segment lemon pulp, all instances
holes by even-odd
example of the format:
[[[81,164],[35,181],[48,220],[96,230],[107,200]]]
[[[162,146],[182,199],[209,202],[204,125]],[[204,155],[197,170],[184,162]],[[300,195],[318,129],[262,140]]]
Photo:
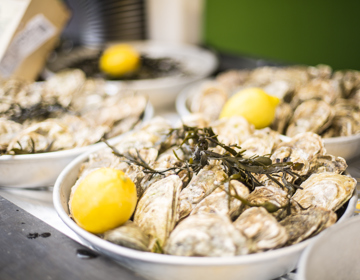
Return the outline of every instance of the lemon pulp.
[[[117,227],[126,222],[134,212],[137,200],[136,188],[134,184],[122,171],[111,168],[99,168],[86,176],[79,184],[73,193],[70,202],[70,208],[72,216],[77,224],[81,227],[90,232],[98,234]]]
[[[140,64],[140,56],[138,52],[131,46],[126,44],[118,44],[109,47],[104,51],[100,58],[99,65],[101,71],[111,76],[116,77],[120,77],[124,75],[129,74],[137,70]]]
[[[269,126],[272,122],[274,120],[276,108],[280,100],[276,97],[270,95],[260,88],[247,88],[238,92],[231,97],[225,104],[220,114],[220,118],[235,116],[243,116],[250,123],[254,125],[256,129],[260,129]]]

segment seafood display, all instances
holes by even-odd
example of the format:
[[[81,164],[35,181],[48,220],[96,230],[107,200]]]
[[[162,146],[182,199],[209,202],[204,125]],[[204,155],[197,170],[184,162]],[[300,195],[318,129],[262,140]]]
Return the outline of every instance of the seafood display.
[[[106,81],[99,79],[87,79],[81,70],[66,70],[58,73],[42,83],[31,83],[13,79],[0,81],[0,154],[24,154],[50,152],[81,147],[96,143],[101,139],[114,137],[130,130],[141,121],[143,114],[148,102],[145,96],[132,93],[125,93],[118,90],[110,95],[106,91]]]
[[[268,128],[256,130],[239,116],[220,121],[211,121],[200,115],[189,115],[178,125],[172,126],[164,119],[159,117],[149,120],[112,146],[106,142],[108,147],[91,154],[81,167],[78,180],[100,167],[111,167],[122,171],[133,180],[137,189],[138,201],[133,217],[127,222],[119,227],[103,233],[98,236],[115,244],[137,250],[163,254],[182,256],[211,257],[234,256],[258,253],[293,245],[317,234],[337,221],[339,211],[354,193],[357,181],[345,173],[347,165],[344,159],[327,154],[322,139],[312,131],[296,135],[285,143],[277,132]],[[318,69],[317,75],[326,75],[326,69]],[[293,73],[302,77],[303,72],[299,70]]]
[[[264,89],[269,94],[277,97],[282,101],[277,108],[276,115],[270,128],[282,134],[292,137],[299,133],[308,132],[314,132],[325,138],[354,135],[360,133],[360,105],[359,101],[360,91],[360,72],[355,70],[333,71],[329,66],[321,65],[314,67],[299,66],[283,67],[262,67],[251,70],[231,70],[218,74],[213,81],[207,81],[192,90],[187,106],[192,113],[204,113],[212,120],[218,119],[221,110],[225,103],[232,94],[244,88],[257,87]]]

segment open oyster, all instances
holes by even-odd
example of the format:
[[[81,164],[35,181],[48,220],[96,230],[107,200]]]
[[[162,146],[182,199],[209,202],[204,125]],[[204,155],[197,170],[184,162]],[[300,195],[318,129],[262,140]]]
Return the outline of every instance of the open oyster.
[[[327,154],[325,155],[317,155],[311,160],[309,173],[311,174],[316,173],[331,172],[341,174],[345,171],[348,166],[344,158],[340,157],[336,157],[332,155]]]

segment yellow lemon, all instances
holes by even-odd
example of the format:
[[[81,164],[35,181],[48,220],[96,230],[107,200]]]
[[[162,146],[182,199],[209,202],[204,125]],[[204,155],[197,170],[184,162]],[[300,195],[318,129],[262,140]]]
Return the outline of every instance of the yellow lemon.
[[[226,117],[237,116],[243,116],[248,122],[252,124],[258,129],[263,128],[269,126],[272,122],[275,116],[275,112],[276,108],[279,103],[279,98],[269,95],[263,90],[259,88],[247,88],[238,92],[231,97],[225,104],[220,114],[220,118]]]
[[[136,188],[134,184],[122,171],[111,168],[100,168],[88,174],[85,178],[81,180],[79,184],[73,193],[69,204],[72,216],[76,223],[81,227],[90,232],[98,234],[117,227],[126,222],[134,212],[137,200]]]
[[[119,77],[133,72],[137,70],[140,64],[140,56],[138,52],[131,46],[126,44],[118,44],[109,47],[104,51],[100,58],[99,64],[100,70],[109,75],[115,77]]]

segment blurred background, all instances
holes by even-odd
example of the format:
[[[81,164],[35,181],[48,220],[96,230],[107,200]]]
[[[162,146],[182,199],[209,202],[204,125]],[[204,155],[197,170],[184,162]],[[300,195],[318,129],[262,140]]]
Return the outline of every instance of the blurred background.
[[[334,70],[343,69],[360,69],[360,54],[358,50],[360,39],[356,31],[360,23],[360,19],[357,14],[360,7],[360,2],[348,0],[340,1],[329,0],[307,1],[264,0],[252,1],[192,0],[63,0],[72,12],[72,18],[62,34],[64,48],[75,45],[99,45],[111,41],[126,41],[147,39],[198,45],[209,48],[217,52],[220,58],[219,70],[231,68],[250,68],[263,65],[304,64],[308,65],[329,64]]]

